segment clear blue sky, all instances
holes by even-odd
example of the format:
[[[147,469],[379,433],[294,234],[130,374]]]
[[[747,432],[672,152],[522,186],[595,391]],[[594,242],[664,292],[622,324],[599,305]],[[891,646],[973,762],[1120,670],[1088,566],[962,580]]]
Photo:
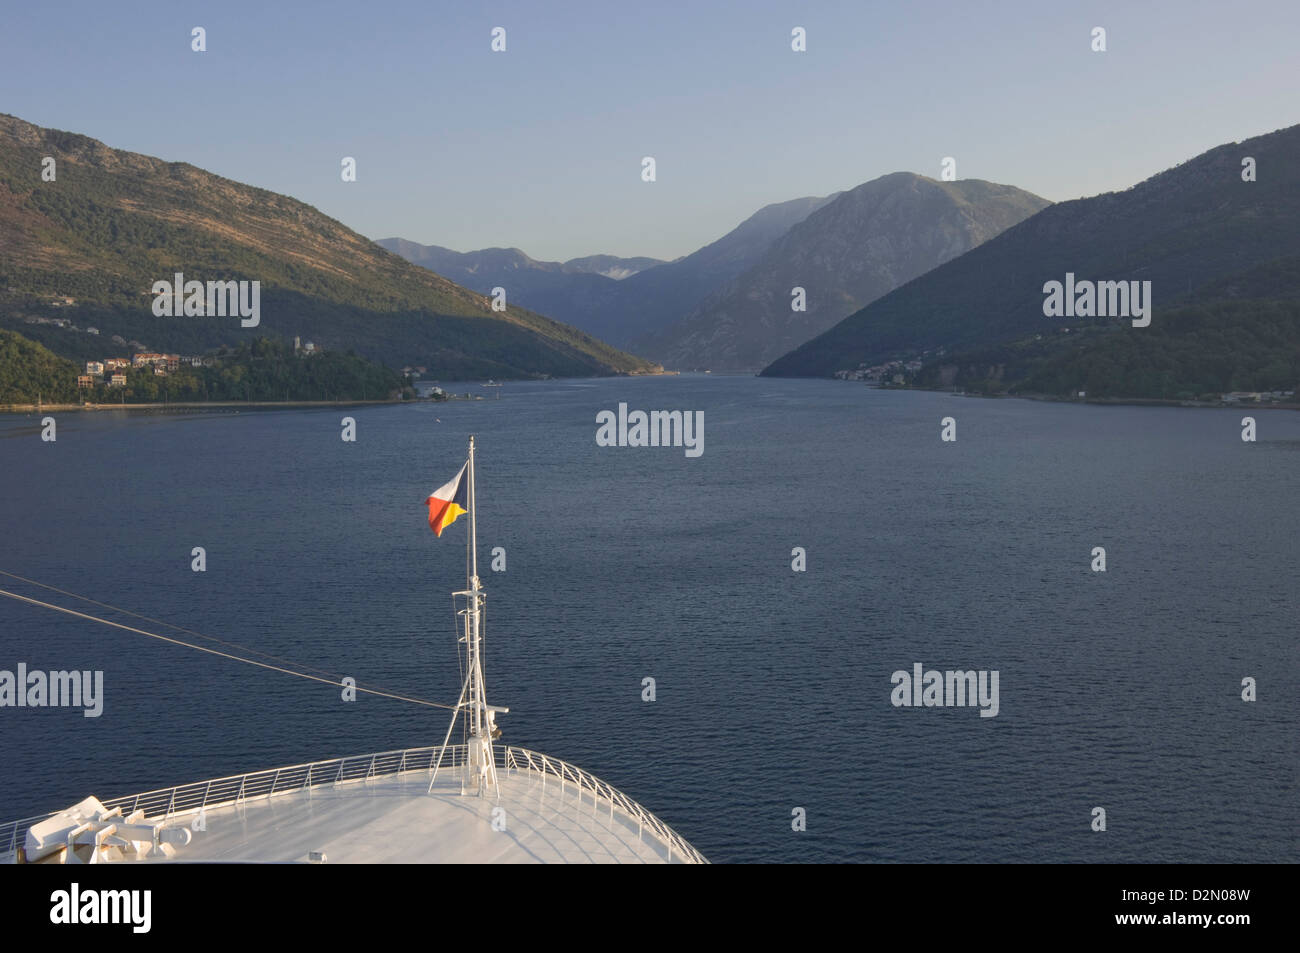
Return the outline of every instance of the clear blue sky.
[[[824,195],[900,169],[938,177],[941,157],[955,156],[958,176],[1013,184],[1057,201],[1123,188],[1212,147],[1300,122],[1300,1],[1220,2],[897,2],[545,2],[211,2],[98,2],[6,3],[0,33],[0,110],[38,124],[83,133],[120,148],[182,162],[301,199],[371,238],[399,236],[462,250],[507,245],[550,260],[600,253],[675,258],[715,239],[763,205],[804,195]],[[657,158],[658,182],[640,181],[641,156]],[[206,27],[208,52],[190,52],[191,27]],[[340,159],[358,159],[358,182],[340,181]],[[1106,27],[1108,52],[1090,51],[1092,27]],[[807,28],[808,52],[789,49],[793,26]],[[507,29],[507,52],[490,53],[490,30]]]

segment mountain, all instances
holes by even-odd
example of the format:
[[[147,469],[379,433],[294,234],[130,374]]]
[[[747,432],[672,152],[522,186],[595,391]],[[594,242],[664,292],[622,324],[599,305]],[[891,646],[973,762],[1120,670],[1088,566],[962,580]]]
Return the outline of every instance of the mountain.
[[[377,244],[415,264],[428,268],[449,279],[486,294],[491,292],[493,278],[499,277],[517,282],[519,272],[535,272],[541,275],[597,275],[613,281],[618,281],[651,267],[665,263],[661,260],[647,257],[623,258],[607,255],[594,255],[562,262],[547,262],[533,259],[517,248],[492,248],[463,253],[435,245],[424,245],[401,238],[378,239]]]
[[[724,285],[756,264],[775,242],[790,229],[837,197],[840,193],[822,197],[805,197],[765,206],[721,238],[689,255],[670,263],[647,270],[621,282],[612,323],[607,329],[605,339],[640,353],[651,347],[665,329],[685,316],[711,292]]]
[[[593,273],[618,281],[661,264],[666,264],[663,260],[646,257],[624,258],[607,255],[595,255],[567,260],[563,265],[568,271],[576,273]]]
[[[1089,348],[1106,336],[1116,340],[1105,347],[1137,350],[1161,366],[1165,390],[1196,391],[1189,351],[1175,364],[1136,339],[1147,334],[1156,342],[1198,326],[1194,314],[1231,314],[1234,323],[1249,325],[1248,313],[1280,315],[1267,307],[1243,307],[1239,302],[1281,300],[1278,288],[1287,286],[1288,261],[1300,255],[1300,124],[1242,142],[1222,145],[1122,192],[1055,204],[962,256],[891,292],[775,362],[762,373],[773,376],[826,376],[895,359],[924,359],[954,368],[950,383],[993,377],[1002,389],[1019,385],[1014,369],[986,359],[992,351],[1017,349],[1023,374],[1034,361],[1067,361],[1067,351]],[[1136,329],[1124,318],[1050,318],[1044,316],[1045,282],[1064,281],[1068,272],[1078,281],[1151,281],[1151,326]],[[1119,390],[1140,385],[1145,369],[1136,367],[1109,386]],[[1243,181],[1243,160],[1253,158],[1257,181]],[[1161,327],[1174,312],[1182,316],[1169,327]],[[1283,342],[1271,332],[1261,332],[1264,339]]]
[[[633,348],[674,368],[758,369],[902,284],[996,236],[1049,204],[1046,200],[1019,189],[977,180],[942,182],[909,173],[895,173],[872,180],[840,195],[788,229],[743,273],[707,297],[683,319]],[[792,310],[792,288],[804,288],[805,311]]]
[[[535,261],[518,249],[489,249],[461,254],[438,246],[425,246],[398,238],[382,239],[379,244],[414,263],[487,295],[493,287],[505,287],[508,301],[545,313],[623,348],[642,342],[683,316],[707,294],[750,267],[788,229],[834,197],[801,198],[764,207],[721,238],[687,256],[667,263],[647,258],[620,259],[609,256],[593,256],[563,263]]]
[[[1223,278],[1198,289],[1195,302],[1161,311],[1158,319],[1138,333],[1121,324],[1076,326],[1068,333],[1038,334],[1011,342],[946,356],[919,369],[910,382],[923,388],[956,387],[978,393],[1076,396],[1081,391],[1090,398],[1189,400],[1215,400],[1229,392],[1294,392],[1300,382],[1300,258],[1279,259]]]
[[[327,351],[348,349],[393,366],[422,364],[440,378],[575,376],[651,372],[654,367],[574,329],[515,306],[495,313],[482,296],[408,262],[300,201],[216,176],[192,166],[113,149],[88,137],[42,128],[0,113],[0,326],[15,328],[64,356],[106,356],[126,349],[109,345],[112,336],[146,345],[139,348],[191,354],[244,342],[254,335],[309,338]],[[152,313],[152,286],[180,271],[190,280],[260,281],[260,325],[245,328],[237,318],[157,317]],[[54,158],[55,181],[43,180],[43,158]]]
[[[642,258],[622,259],[611,256],[592,256],[562,263],[537,261],[516,248],[494,248],[462,253],[434,245],[422,245],[399,238],[381,239],[378,244],[412,262],[486,296],[497,286],[505,289],[507,303],[552,316],[600,338],[606,329],[605,320],[617,295],[621,280],[649,264],[662,264],[656,259]]]

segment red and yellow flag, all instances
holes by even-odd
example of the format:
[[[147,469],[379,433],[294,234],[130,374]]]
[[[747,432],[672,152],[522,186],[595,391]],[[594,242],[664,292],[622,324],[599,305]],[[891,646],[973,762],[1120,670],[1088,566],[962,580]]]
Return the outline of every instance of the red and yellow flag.
[[[440,537],[442,530],[449,526],[461,515],[468,512],[467,487],[465,478],[468,461],[454,479],[433,492],[425,501],[428,506],[429,527]]]

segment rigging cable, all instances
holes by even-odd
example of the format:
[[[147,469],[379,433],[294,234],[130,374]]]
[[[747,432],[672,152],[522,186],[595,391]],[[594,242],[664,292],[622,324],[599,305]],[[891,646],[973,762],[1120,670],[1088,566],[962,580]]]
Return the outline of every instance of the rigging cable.
[[[0,590],[0,595],[23,602],[103,624],[221,657],[294,676],[338,687],[353,687],[359,692],[441,709],[456,710],[457,706],[444,704],[359,685],[345,686],[341,680],[324,678],[320,676],[236,655],[151,632],[5,590]],[[31,580],[23,580],[124,614],[143,618],[147,617]],[[242,649],[245,648],[157,620],[148,620],[187,632],[220,644]],[[244,650],[289,664],[295,664],[283,659],[253,650]],[[0,570],[0,575],[23,579],[17,575]]]

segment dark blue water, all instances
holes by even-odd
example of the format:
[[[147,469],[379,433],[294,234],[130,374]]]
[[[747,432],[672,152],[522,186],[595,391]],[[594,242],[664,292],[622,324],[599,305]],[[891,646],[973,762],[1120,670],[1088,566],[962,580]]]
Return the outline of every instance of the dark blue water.
[[[42,443],[33,417],[0,417],[0,568],[395,691],[451,703],[459,690],[449,591],[464,586],[464,518],[436,540],[419,501],[458,471],[470,432],[479,439],[480,563],[489,591],[487,669],[490,702],[510,706],[504,740],[575,762],[622,789],[665,819],[714,861],[1294,861],[1297,857],[1297,514],[1300,504],[1300,414],[1256,409],[1258,443],[1239,440],[1241,411],[1078,406],[877,391],[841,383],[711,377],[507,384],[501,400],[369,409],[176,416],[58,415],[58,442]],[[98,720],[67,709],[0,709],[0,820],[61,808],[90,794],[105,797],[300,761],[441,742],[444,712],[369,696],[347,705],[336,690],[0,599],[0,668],[103,669],[107,703]],[[622,400],[634,408],[704,410],[705,454],[692,460],[677,448],[598,448],[595,415]],[[925,667],[1000,671],[1000,714],[981,719],[977,708],[893,708],[890,673]],[[957,418],[958,442],[940,442],[940,417]],[[487,570],[491,547],[506,548],[507,572]],[[1089,571],[1092,547],[1106,547],[1108,572]],[[355,445],[339,439],[344,414],[359,422]],[[807,548],[807,573],[790,571],[792,547]],[[207,573],[190,571],[192,547],[206,547]],[[1258,702],[1240,700],[1244,676],[1258,679]],[[807,832],[791,831],[792,808],[807,809]],[[1095,806],[1107,810],[1107,832],[1089,829]],[[643,677],[657,679],[657,701],[641,701]]]

